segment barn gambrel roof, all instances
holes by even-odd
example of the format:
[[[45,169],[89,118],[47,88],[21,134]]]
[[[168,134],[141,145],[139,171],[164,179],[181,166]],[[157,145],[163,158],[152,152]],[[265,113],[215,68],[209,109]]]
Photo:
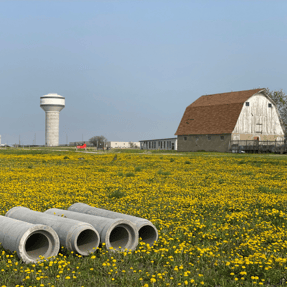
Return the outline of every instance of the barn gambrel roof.
[[[217,94],[202,96],[186,108],[185,111],[175,135],[209,134],[229,134],[233,131],[245,101],[252,96],[260,92],[264,92],[264,89],[257,89],[241,91]]]

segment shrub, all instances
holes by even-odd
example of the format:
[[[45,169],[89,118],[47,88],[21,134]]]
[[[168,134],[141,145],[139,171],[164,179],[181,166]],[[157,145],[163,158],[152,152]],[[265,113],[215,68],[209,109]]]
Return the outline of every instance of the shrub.
[[[142,166],[139,166],[135,167],[135,172],[139,172],[144,168]]]
[[[131,177],[135,176],[135,174],[131,172],[127,172],[129,173],[126,173],[126,177]]]
[[[108,195],[108,198],[114,198],[118,199],[124,197],[126,194],[125,193],[120,191],[121,190],[116,190],[112,192]]]
[[[170,172],[166,171],[159,170],[157,173],[160,175],[167,175],[165,176],[172,174]]]
[[[265,193],[278,194],[282,193],[282,190],[277,188],[271,188],[263,186],[259,186],[258,191],[259,189],[259,192]]]

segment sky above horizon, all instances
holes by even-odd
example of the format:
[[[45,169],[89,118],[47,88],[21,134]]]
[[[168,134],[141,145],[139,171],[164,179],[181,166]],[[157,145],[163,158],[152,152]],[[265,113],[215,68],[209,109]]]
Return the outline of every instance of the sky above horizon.
[[[1,110],[0,114],[2,143],[12,144],[16,143],[33,144],[45,144],[45,113],[40,107],[40,97],[49,93],[56,93],[65,97],[67,106],[60,112],[60,144],[88,139],[96,135],[103,135],[110,141],[133,141],[174,137],[176,131],[186,107],[202,95],[267,87],[271,90],[282,90],[287,93],[286,45],[287,41],[287,1],[241,0],[150,1],[146,0],[138,1],[25,1],[1,0],[0,6],[0,84]]]

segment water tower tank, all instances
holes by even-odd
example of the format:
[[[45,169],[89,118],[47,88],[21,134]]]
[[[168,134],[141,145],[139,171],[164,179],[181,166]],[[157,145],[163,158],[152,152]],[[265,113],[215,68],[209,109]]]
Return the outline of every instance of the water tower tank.
[[[45,145],[48,146],[58,146],[59,144],[59,116],[60,112],[65,106],[65,98],[57,94],[51,93],[44,96],[40,97],[40,106],[45,112]]]

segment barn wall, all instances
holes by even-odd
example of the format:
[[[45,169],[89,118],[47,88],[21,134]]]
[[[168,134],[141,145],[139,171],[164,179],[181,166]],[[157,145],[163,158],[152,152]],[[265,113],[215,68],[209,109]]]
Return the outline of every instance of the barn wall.
[[[260,94],[256,94],[251,97],[244,103],[240,114],[233,132],[232,133],[232,139],[237,140],[252,140],[256,137],[259,137],[260,140],[284,140],[284,132],[280,123],[279,116],[276,108],[272,103],[272,108],[267,106],[271,103],[268,98]],[[249,106],[246,106],[246,102],[249,102]]]
[[[178,151],[188,151],[192,152],[199,151],[211,151],[226,152],[228,151],[229,143],[231,139],[231,135],[230,134],[220,135],[216,135],[212,134],[210,140],[208,139],[208,135],[194,135],[182,136],[178,136]],[[221,136],[224,136],[224,140],[221,140]],[[184,139],[186,136],[186,140]]]

